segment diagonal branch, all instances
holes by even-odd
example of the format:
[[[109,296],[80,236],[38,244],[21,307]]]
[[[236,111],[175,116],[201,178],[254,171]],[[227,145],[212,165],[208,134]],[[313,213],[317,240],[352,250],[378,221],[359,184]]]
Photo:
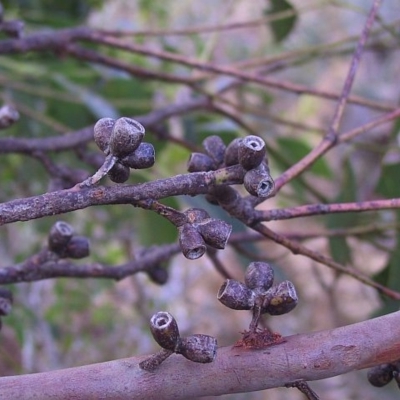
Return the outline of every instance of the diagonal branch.
[[[314,251],[299,243],[293,241],[273,231],[266,226],[259,223],[252,227],[255,230],[288,249],[294,254],[301,254],[317,262],[325,265],[337,271],[351,276],[361,282],[376,289],[378,292],[396,300],[400,300],[400,292],[394,291],[375,281],[361,271],[355,269],[349,266],[344,266],[328,257],[318,252]]]
[[[178,355],[172,355],[152,374],[139,368],[138,363],[147,357],[140,356],[56,371],[0,378],[1,397],[7,399],[32,400],[37,398],[58,400],[70,398],[91,398],[130,400],[141,399],[154,400],[185,399],[234,393],[243,393],[285,386],[299,380],[310,381],[328,378],[384,363],[394,362],[400,358],[400,311],[385,316],[331,330],[302,334],[286,337],[284,342],[258,350],[248,350],[236,347],[224,347],[219,349],[215,361],[209,364],[199,364],[191,362]]]
[[[338,133],[340,124],[344,111],[345,106],[349,100],[349,95],[358,67],[365,44],[373,23],[376,17],[381,0],[375,0],[369,14],[352,59],[349,71],[346,78],[344,85],[331,122],[327,132],[323,139],[312,151],[286,171],[275,181],[275,194],[287,183],[309,168],[314,162],[320,158],[333,147],[338,143]]]

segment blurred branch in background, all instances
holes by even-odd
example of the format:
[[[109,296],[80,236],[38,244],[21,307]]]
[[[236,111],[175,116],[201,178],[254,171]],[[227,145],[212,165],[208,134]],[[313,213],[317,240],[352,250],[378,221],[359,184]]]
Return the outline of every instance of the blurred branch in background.
[[[242,398],[229,393],[246,392],[247,399],[299,399],[300,392],[283,388],[294,386],[311,398],[394,399],[393,385],[380,391],[365,384],[366,374],[348,372],[399,359],[396,330],[400,295],[399,267],[399,191],[397,182],[400,170],[398,89],[399,5],[381,1],[253,1],[251,8],[246,1],[166,2],[110,0],[73,1],[57,4],[45,0],[2,2],[0,28],[0,130],[0,253],[2,261],[0,283],[12,289],[3,296],[1,341],[18,350],[13,357],[6,353],[0,366],[2,376],[78,366],[156,350],[147,333],[149,316],[162,309],[177,315],[182,333],[202,331],[218,338],[217,360],[205,365],[168,359],[154,374],[136,369],[141,357],[40,375],[0,378],[2,391],[20,387],[7,398],[31,396],[25,387],[43,387],[41,379],[63,376],[64,385],[49,384],[48,391],[59,390],[58,399],[70,394],[67,381],[77,373],[86,380],[80,394],[89,397],[109,392],[109,398],[132,396],[184,397],[226,394],[227,398]],[[285,317],[262,320],[262,329],[282,332],[284,340],[260,352],[232,347],[250,316],[220,309],[215,297],[223,279],[243,282],[244,264],[256,260],[272,264],[279,280],[294,282],[300,305]],[[118,139],[116,121],[146,130],[146,144],[140,152],[127,140]],[[55,226],[67,233],[75,227],[62,248],[50,239]],[[93,138],[93,126],[105,118],[111,125],[104,138]],[[116,367],[120,371],[93,388],[89,374],[111,373]],[[183,389],[161,384],[166,373],[187,383]],[[314,383],[310,389],[304,381],[338,376]],[[249,137],[252,149],[243,150]],[[151,153],[151,163],[140,159]],[[136,393],[127,389],[134,382]],[[275,387],[267,392],[249,393]]]

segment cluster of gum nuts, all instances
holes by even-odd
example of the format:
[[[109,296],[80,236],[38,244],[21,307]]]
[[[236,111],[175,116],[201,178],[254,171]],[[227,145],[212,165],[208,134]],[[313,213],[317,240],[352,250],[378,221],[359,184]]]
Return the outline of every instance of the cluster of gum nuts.
[[[155,151],[153,145],[143,141],[145,133],[145,128],[137,121],[128,117],[123,117],[116,120],[111,118],[102,118],[94,125],[94,140],[98,147],[103,151],[105,155],[113,159],[113,165],[107,174],[112,181],[118,183],[122,183],[128,180],[130,173],[130,169],[143,169],[153,167],[155,160]]]

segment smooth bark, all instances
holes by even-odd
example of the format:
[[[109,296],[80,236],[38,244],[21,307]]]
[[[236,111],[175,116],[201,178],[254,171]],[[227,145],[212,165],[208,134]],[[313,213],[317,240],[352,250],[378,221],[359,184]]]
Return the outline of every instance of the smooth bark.
[[[285,342],[258,350],[229,347],[219,348],[216,360],[209,364],[197,364],[189,361],[178,355],[172,355],[153,373],[141,370],[137,364],[146,357],[135,357],[75,368],[27,375],[0,378],[0,399],[17,399],[21,400],[42,399],[149,399],[184,399],[204,396],[256,391],[281,386],[300,379],[308,381],[328,378],[355,370],[393,361],[400,359],[400,311],[388,315],[363,322],[331,330],[296,335],[285,338]]]

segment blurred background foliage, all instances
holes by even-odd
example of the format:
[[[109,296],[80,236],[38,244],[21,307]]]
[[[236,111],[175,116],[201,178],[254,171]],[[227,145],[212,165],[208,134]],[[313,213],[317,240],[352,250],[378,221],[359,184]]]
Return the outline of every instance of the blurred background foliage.
[[[44,0],[4,0],[5,17],[24,20],[26,33],[85,25],[96,28],[140,31],[169,30],[228,24],[233,22],[266,19],[247,28],[180,35],[136,35],[132,40],[143,45],[204,61],[262,73],[269,77],[337,93],[342,86],[349,62],[371,2],[362,0],[268,0],[212,0],[176,2],[171,0],[74,0],[63,2]],[[148,319],[154,312],[165,309],[175,315],[183,332],[203,332],[217,336],[221,346],[233,343],[249,321],[248,313],[233,313],[216,302],[216,293],[223,280],[206,257],[191,263],[177,255],[167,266],[171,279],[160,288],[142,274],[120,281],[61,279],[14,285],[15,305],[12,314],[4,320],[0,343],[0,370],[3,375],[41,371],[102,361],[154,351],[157,347],[148,334]],[[14,103],[21,115],[19,122],[7,130],[0,131],[0,136],[40,138],[67,133],[95,123],[101,117],[135,116],[232,85],[233,79],[188,69],[182,65],[99,47],[102,53],[148,69],[200,78],[195,87],[136,78],[123,71],[93,64],[49,52],[0,57],[0,92],[3,102]],[[224,93],[217,94],[214,100],[224,112],[200,111],[169,119],[165,124],[174,137],[199,145],[207,135],[219,134],[227,144],[236,137],[255,132],[267,141],[273,176],[277,176],[304,156],[319,142],[332,116],[335,103],[306,93],[297,94],[241,82]],[[375,292],[355,281],[267,242],[243,245],[219,253],[219,257],[233,275],[240,280],[246,264],[255,259],[268,260],[274,264],[279,279],[291,278],[299,289],[300,305],[292,314],[271,320],[273,328],[287,334],[334,327],[398,309],[399,303],[379,298]],[[400,153],[398,147],[399,123],[383,125],[346,144],[337,147],[263,206],[269,208],[315,203],[351,202],[399,196]],[[91,260],[113,265],[125,262],[147,246],[177,241],[176,230],[157,215],[131,207],[118,205],[92,208],[57,217],[3,226],[0,231],[1,266],[18,263],[40,249],[52,224],[60,218],[71,223],[79,234],[91,237]],[[338,262],[360,268],[391,288],[399,290],[399,213],[395,211],[335,215],[270,223],[270,227],[304,240],[307,246],[330,255]],[[381,105],[398,106],[399,25],[400,7],[398,1],[386,1],[383,5],[366,50],[353,93]],[[26,156],[6,154],[0,157],[0,202],[39,194],[49,190],[49,178],[40,161]],[[175,143],[167,143],[149,130],[146,139],[156,146],[156,163],[153,169],[131,173],[130,184],[184,173],[189,150]],[[392,387],[379,391],[366,385],[365,372],[360,372],[315,383],[315,389],[325,399],[393,399],[397,396]],[[345,132],[370,120],[383,112],[379,108],[348,105],[341,131]],[[201,207],[233,224],[235,233],[245,228],[200,198],[175,198],[164,203],[177,208]],[[261,393],[225,396],[234,399],[301,399],[300,394],[293,390],[275,389]],[[88,170],[87,166],[72,152],[51,154],[53,162]]]

